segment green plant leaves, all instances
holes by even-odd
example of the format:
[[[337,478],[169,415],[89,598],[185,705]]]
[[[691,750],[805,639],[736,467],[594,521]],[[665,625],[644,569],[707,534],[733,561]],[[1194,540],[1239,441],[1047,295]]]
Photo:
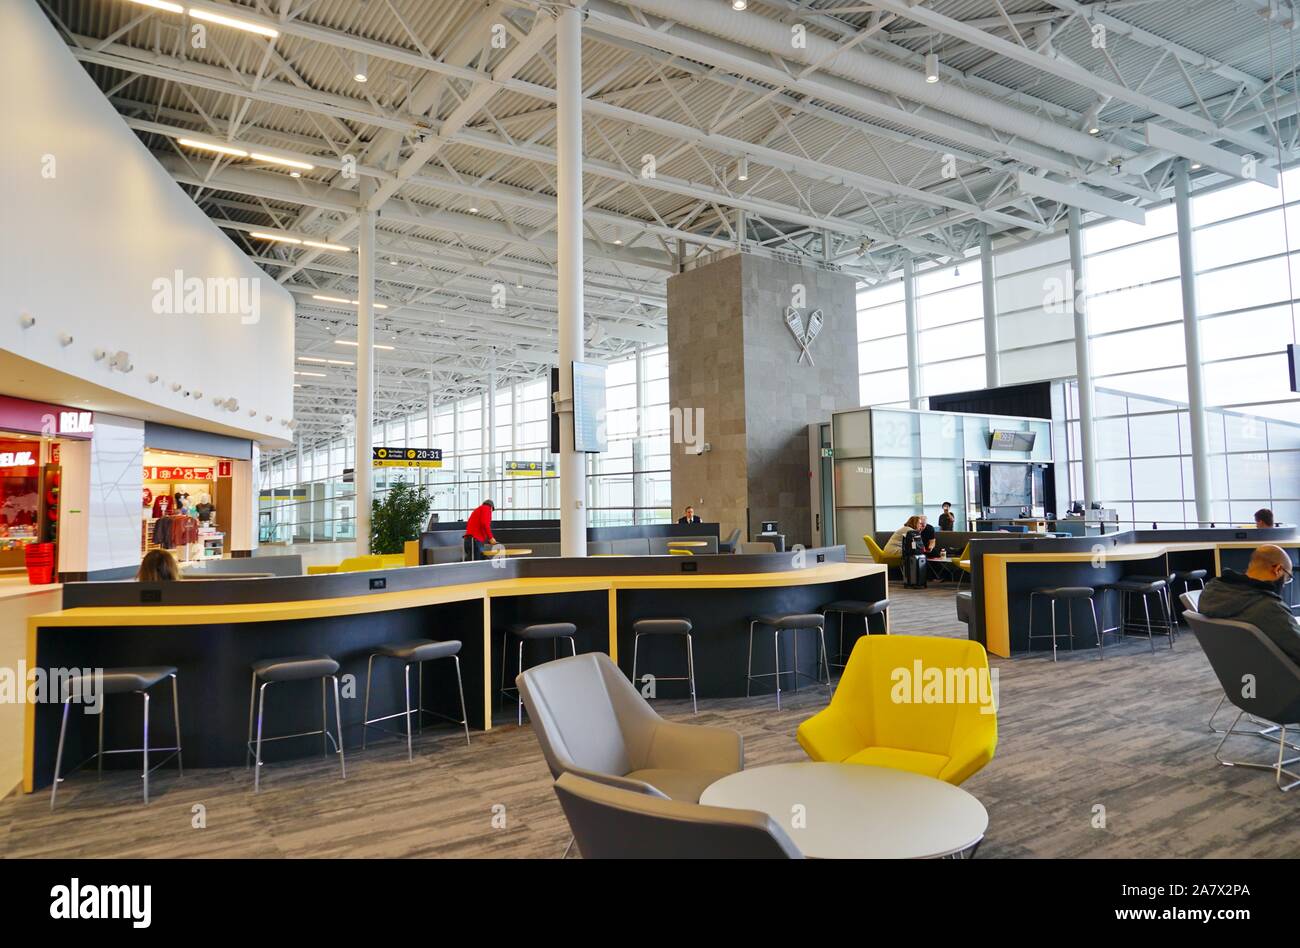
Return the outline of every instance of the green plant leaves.
[[[392,554],[403,553],[406,541],[418,539],[427,520],[433,502],[423,486],[399,481],[390,487],[382,500],[376,499],[372,501],[369,552],[373,554]]]

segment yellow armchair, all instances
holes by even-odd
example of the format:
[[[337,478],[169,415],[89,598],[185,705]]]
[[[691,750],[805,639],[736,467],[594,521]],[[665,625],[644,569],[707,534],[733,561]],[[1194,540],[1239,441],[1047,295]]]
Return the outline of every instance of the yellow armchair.
[[[857,641],[829,706],[798,726],[798,741],[812,760],[863,764],[907,770],[959,785],[991,760],[998,744],[995,699],[984,646],[974,641],[926,636],[864,636]]]
[[[902,561],[902,554],[890,556],[886,554],[870,534],[865,534],[863,539],[868,551],[875,563],[901,569]]]
[[[367,554],[344,559],[338,566],[337,572],[347,572],[397,568],[407,565],[405,554]]]

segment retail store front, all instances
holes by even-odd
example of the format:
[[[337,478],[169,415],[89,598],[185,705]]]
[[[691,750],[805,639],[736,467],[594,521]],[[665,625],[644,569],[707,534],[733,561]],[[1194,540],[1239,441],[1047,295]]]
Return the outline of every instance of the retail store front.
[[[37,543],[54,544],[52,552],[56,573],[61,490],[60,451],[64,440],[88,441],[93,435],[93,413],[0,395],[0,570],[23,569],[26,564],[28,548]]]
[[[230,528],[231,484],[234,459],[192,454],[183,454],[146,448],[144,455],[141,549],[142,555],[153,549],[168,549],[184,565],[228,556],[230,552]]]

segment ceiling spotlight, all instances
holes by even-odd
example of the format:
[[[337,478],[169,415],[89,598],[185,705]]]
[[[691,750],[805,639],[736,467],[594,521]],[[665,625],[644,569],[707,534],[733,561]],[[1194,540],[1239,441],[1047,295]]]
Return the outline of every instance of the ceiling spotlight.
[[[749,176],[747,156],[742,155],[737,161],[736,176],[737,180],[743,182],[748,180]]]
[[[939,82],[939,62],[936,54],[930,51],[925,58],[925,79],[927,83],[933,84]]]
[[[354,55],[353,61],[354,73],[353,80],[359,83],[364,83],[368,81],[368,56],[363,52],[357,51]]]
[[[301,172],[297,171],[290,171],[290,178],[301,178]]]
[[[1190,170],[1200,170],[1202,167],[1202,163],[1198,162],[1192,162],[1190,165]]]
[[[1090,135],[1097,135],[1100,131],[1099,115],[1102,108],[1102,103],[1098,101],[1091,106],[1084,114],[1082,122],[1083,129]]]
[[[613,241],[614,245],[621,246],[623,243],[622,239],[616,237]]]
[[[467,209],[470,214],[479,214],[479,208],[475,206],[472,206]]]
[[[730,0],[731,8],[735,11],[743,11],[747,9],[747,0]]]

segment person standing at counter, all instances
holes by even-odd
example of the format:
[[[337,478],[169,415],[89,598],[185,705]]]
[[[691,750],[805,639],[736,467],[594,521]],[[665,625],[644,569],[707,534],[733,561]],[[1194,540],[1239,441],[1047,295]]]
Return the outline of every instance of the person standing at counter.
[[[1267,508],[1261,508],[1255,512],[1254,517],[1256,528],[1265,529],[1274,527],[1275,523],[1273,512]]]
[[[684,511],[684,515],[676,522],[680,525],[689,525],[701,523],[701,519],[695,514],[695,510],[693,506],[687,506]]]
[[[463,538],[466,560],[483,560],[483,544],[495,545],[497,541],[492,531],[491,522],[494,505],[492,500],[486,498],[469,516]]]
[[[938,519],[938,529],[942,531],[953,531],[955,528],[955,516],[952,512],[952,506],[951,502],[943,502],[942,509]]]
[[[1293,565],[1287,552],[1275,545],[1265,544],[1255,550],[1244,574],[1230,569],[1223,569],[1223,575],[1210,581],[1201,594],[1197,610],[1207,617],[1242,621],[1255,626],[1300,667],[1300,625],[1281,596],[1281,588],[1293,579]]]

